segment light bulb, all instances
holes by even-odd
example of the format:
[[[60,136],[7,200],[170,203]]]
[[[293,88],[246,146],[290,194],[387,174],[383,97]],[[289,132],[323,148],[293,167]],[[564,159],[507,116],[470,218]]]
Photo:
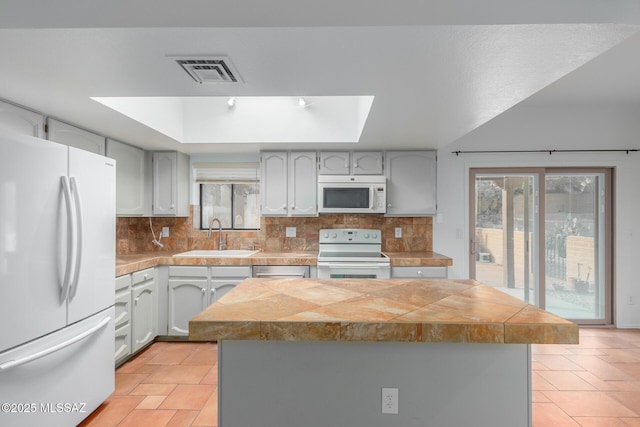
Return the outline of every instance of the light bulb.
[[[305,106],[306,108],[307,104],[306,100],[302,97],[301,96],[298,100],[298,102],[299,106],[304,108]]]
[[[236,97],[230,97],[227,102],[228,106],[230,107],[234,107],[236,102]]]

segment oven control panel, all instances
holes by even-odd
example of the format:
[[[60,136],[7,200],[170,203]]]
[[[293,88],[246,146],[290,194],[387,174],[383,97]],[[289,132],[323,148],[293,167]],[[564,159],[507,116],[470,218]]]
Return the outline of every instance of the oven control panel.
[[[356,243],[368,243],[381,244],[381,231],[376,229],[321,229],[319,235],[319,243],[323,244],[328,243],[337,244]]]

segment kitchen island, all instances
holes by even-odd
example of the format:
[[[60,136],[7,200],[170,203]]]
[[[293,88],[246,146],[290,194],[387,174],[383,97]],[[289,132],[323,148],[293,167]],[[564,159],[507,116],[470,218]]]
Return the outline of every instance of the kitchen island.
[[[578,343],[577,325],[472,280],[386,279],[248,279],[192,320],[189,335],[191,340],[216,340],[219,344],[219,424],[226,427],[243,426],[434,426],[441,427],[469,425],[506,427],[529,426],[531,421],[530,344]],[[398,414],[382,414],[382,387],[398,389]]]

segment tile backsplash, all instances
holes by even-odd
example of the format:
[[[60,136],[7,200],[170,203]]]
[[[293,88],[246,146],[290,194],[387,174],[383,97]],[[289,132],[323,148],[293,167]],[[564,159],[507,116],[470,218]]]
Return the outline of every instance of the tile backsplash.
[[[317,217],[261,217],[261,229],[253,231],[223,231],[223,240],[227,243],[226,249],[246,249],[253,247],[269,252],[318,251],[319,230],[326,228],[361,228],[380,229],[382,233],[382,251],[432,251],[432,217],[387,217],[375,214],[324,214]],[[118,217],[116,223],[116,235],[117,255],[123,255],[150,252],[166,252],[185,251],[193,249],[217,249],[217,232],[209,239],[207,230],[194,230],[194,210],[195,206],[191,206],[191,217],[183,218],[157,217],[152,218],[153,230],[164,246],[160,248],[153,245],[148,217]],[[287,227],[296,227],[296,237],[285,237]],[[169,227],[170,237],[159,238],[162,227]],[[399,226],[402,230],[402,238],[395,238],[395,230]]]

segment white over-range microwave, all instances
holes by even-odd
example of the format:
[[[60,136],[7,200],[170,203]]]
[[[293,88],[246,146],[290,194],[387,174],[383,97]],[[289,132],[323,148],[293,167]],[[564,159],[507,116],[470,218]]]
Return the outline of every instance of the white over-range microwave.
[[[386,213],[386,177],[383,175],[320,175],[318,178],[318,209],[319,213]]]

